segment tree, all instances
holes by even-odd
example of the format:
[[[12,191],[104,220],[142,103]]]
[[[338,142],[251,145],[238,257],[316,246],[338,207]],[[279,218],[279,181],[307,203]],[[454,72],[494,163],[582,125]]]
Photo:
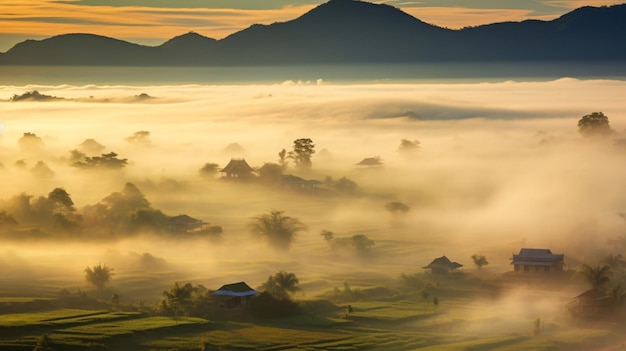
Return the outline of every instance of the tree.
[[[219,169],[219,165],[214,163],[205,163],[203,167],[199,171],[202,176],[211,177],[215,176],[216,175]]]
[[[74,212],[75,210],[74,204],[70,196],[64,188],[56,188],[48,194],[48,200],[53,204],[55,213],[70,214]]]
[[[601,112],[594,112],[584,116],[578,121],[578,130],[581,135],[586,138],[604,137],[611,134],[613,132],[610,126],[608,117]]]
[[[351,245],[357,254],[364,255],[369,254],[371,247],[375,245],[375,242],[367,237],[366,235],[362,234],[358,234],[351,237]]]
[[[21,138],[18,141],[19,146],[25,151],[40,151],[44,147],[44,143],[42,139],[35,134],[36,133],[25,132]]]
[[[410,207],[407,205],[401,202],[389,202],[385,204],[385,209],[391,213],[398,214],[402,213],[406,213],[410,211]]]
[[[163,292],[164,301],[163,299],[162,304],[163,309],[171,313],[176,317],[185,312],[192,302],[192,296],[194,289],[191,283],[187,283],[181,287],[176,281],[174,286],[168,290],[164,291]]]
[[[580,269],[578,273],[582,276],[592,289],[597,290],[601,288],[610,282],[610,277],[612,274],[610,266],[606,265],[593,267],[583,264]]]
[[[475,254],[471,256],[471,257],[474,263],[480,271],[483,268],[481,267],[488,265],[489,263],[487,260],[485,255],[481,255]]]
[[[102,264],[98,264],[92,268],[88,267],[84,270],[85,274],[85,278],[87,282],[93,285],[102,293],[104,286],[111,278],[113,274],[112,272],[114,269]]]
[[[296,234],[307,229],[305,225],[297,219],[284,215],[284,211],[280,211],[272,210],[270,213],[262,214],[252,218],[249,227],[251,233],[257,235],[266,239],[270,245],[278,249],[288,249]]]
[[[331,231],[326,230],[322,230],[320,234],[324,239],[326,241],[331,243],[334,238],[334,233]]]
[[[620,254],[612,255],[614,254],[610,254],[606,256],[605,256],[601,262],[602,263],[606,265],[610,266],[611,270],[614,271],[621,272],[624,268],[626,265],[626,260],[624,260],[623,256]]]
[[[283,149],[278,153],[279,159],[279,164],[282,169],[286,169],[287,167],[287,163],[288,163],[286,159],[287,157],[287,153],[285,149]]]
[[[118,154],[111,152],[107,154],[102,154],[101,156],[87,157],[83,161],[73,162],[72,166],[89,169],[95,168],[99,168],[120,169],[127,165],[127,159],[121,159],[117,158]]]
[[[310,138],[302,138],[294,140],[293,151],[289,152],[289,156],[288,157],[292,159],[297,167],[307,169],[312,166],[311,158],[315,151],[315,146]]]
[[[264,182],[272,184],[277,184],[281,182],[283,177],[283,168],[281,165],[273,163],[266,163],[261,167],[259,169],[259,178]]]
[[[147,146],[151,145],[150,135],[150,131],[138,131],[133,134],[133,135],[126,138],[125,139],[127,142],[139,145]]]
[[[333,186],[338,192],[346,194],[353,194],[357,192],[358,187],[357,183],[345,177],[343,177],[333,183]]]
[[[419,151],[421,142],[418,140],[401,139],[400,146],[399,144],[398,151],[401,155],[409,157],[410,156],[414,156]]]
[[[267,281],[261,285],[260,289],[270,294],[274,297],[281,300],[288,299],[294,294],[303,291],[299,286],[299,280],[294,273],[288,273],[282,270],[271,276],[269,276]]]

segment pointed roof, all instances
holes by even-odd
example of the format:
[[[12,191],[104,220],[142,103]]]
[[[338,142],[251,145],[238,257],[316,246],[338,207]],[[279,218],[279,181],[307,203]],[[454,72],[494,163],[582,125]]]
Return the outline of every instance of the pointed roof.
[[[256,295],[260,293],[253,289],[244,282],[235,283],[224,285],[217,290],[213,292],[213,295],[229,296],[238,297]]]
[[[231,159],[227,166],[220,170],[221,173],[240,174],[242,174],[254,172],[253,168],[249,166],[245,159],[233,159],[235,158]]]
[[[380,158],[381,157],[373,157],[369,158],[364,158],[363,160],[356,164],[356,165],[361,166],[379,166],[383,164]]]
[[[516,265],[531,265],[548,266],[558,262],[562,262],[564,258],[564,254],[553,254],[550,249],[522,248],[518,254],[513,254],[513,256],[511,264]]]
[[[445,255],[443,256],[435,259],[428,265],[422,268],[427,269],[434,269],[453,270],[462,267],[463,265],[456,262],[455,262],[450,261]]]

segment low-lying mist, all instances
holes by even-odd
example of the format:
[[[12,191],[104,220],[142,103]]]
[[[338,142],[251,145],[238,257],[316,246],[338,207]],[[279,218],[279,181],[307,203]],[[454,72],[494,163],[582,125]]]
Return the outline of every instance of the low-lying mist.
[[[625,82],[564,79],[548,82],[513,82],[470,84],[389,84],[335,85],[327,83],[227,86],[0,86],[0,176],[0,211],[19,222],[0,221],[2,239],[0,270],[3,280],[13,282],[25,277],[53,280],[48,285],[83,286],[83,268],[102,262],[115,268],[114,281],[132,280],[134,272],[162,272],[155,295],[172,282],[188,279],[212,288],[243,279],[255,287],[280,268],[296,273],[302,282],[323,290],[338,285],[356,271],[397,278],[401,273],[417,273],[434,258],[445,255],[473,270],[470,255],[483,252],[490,260],[490,272],[509,272],[511,254],[523,247],[549,248],[556,253],[565,253],[566,263],[575,270],[581,263],[592,263],[616,250],[608,241],[623,236],[626,225],[619,213],[626,211],[626,143]],[[316,146],[311,169],[299,169],[291,161],[282,173],[320,182],[315,189],[292,188],[261,180],[221,180],[219,171],[233,158],[243,158],[256,170],[266,163],[278,163],[281,150],[292,151],[294,139],[310,138]],[[122,226],[111,214],[127,184],[134,186],[153,211],[169,218],[183,214],[221,228],[221,233],[191,236],[158,233],[152,228]],[[53,189],[63,188],[73,201],[72,215],[79,230],[58,231],[18,219],[19,205],[43,208]],[[296,236],[288,250],[278,250],[250,234],[250,218],[274,210],[298,219],[308,228]],[[608,115],[614,134],[600,139],[587,140],[576,131],[579,118],[596,110]],[[35,90],[44,95],[63,98],[50,101],[11,101],[11,97]],[[405,204],[409,210],[395,212],[385,208],[390,201]],[[356,166],[365,158],[378,158],[381,164],[375,167]],[[373,242],[365,250],[355,238],[362,234]],[[328,244],[321,231],[332,231],[337,244]],[[210,172],[200,172],[206,164],[214,164]],[[120,199],[118,209],[130,205]]]

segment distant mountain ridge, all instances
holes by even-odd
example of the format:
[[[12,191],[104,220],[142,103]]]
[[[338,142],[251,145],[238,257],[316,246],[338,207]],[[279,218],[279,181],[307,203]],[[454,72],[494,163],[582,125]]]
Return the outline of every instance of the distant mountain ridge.
[[[528,20],[520,22],[504,22],[453,30],[426,23],[392,6],[353,0],[330,0],[293,20],[265,25],[256,24],[220,40],[215,40],[192,32],[173,38],[158,46],[145,46],[103,36],[76,33],[60,35],[42,40],[26,40],[0,55],[0,65],[94,65],[117,66],[196,66],[219,65],[266,65],[346,63],[390,63],[492,61],[570,61],[603,60],[626,61],[626,4],[603,7],[582,7],[551,21]]]

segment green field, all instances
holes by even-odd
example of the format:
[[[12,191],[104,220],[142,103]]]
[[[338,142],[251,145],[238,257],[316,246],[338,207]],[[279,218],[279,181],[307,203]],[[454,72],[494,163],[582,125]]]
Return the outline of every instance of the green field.
[[[453,281],[444,281],[437,289],[433,288],[427,300],[419,292],[391,295],[375,299],[367,297],[366,288],[361,299],[349,302],[352,312],[347,311],[347,303],[334,304],[323,299],[312,298],[299,300],[306,312],[296,316],[276,318],[247,317],[240,315],[219,315],[212,320],[202,318],[161,316],[148,312],[130,311],[131,307],[119,306],[102,309],[51,308],[47,310],[0,314],[0,350],[33,350],[44,334],[53,350],[284,350],[499,350],[592,350],[604,345],[607,350],[618,350],[614,346],[624,341],[619,330],[620,321],[582,325],[577,325],[563,317],[545,317],[539,333],[532,333],[533,323],[540,315],[508,309],[497,300],[479,300],[475,294],[460,294],[456,298],[446,287],[466,288],[470,291],[480,291],[479,280],[460,279],[456,285]],[[431,303],[434,294],[443,296],[437,307]],[[25,298],[14,302],[29,301]]]

